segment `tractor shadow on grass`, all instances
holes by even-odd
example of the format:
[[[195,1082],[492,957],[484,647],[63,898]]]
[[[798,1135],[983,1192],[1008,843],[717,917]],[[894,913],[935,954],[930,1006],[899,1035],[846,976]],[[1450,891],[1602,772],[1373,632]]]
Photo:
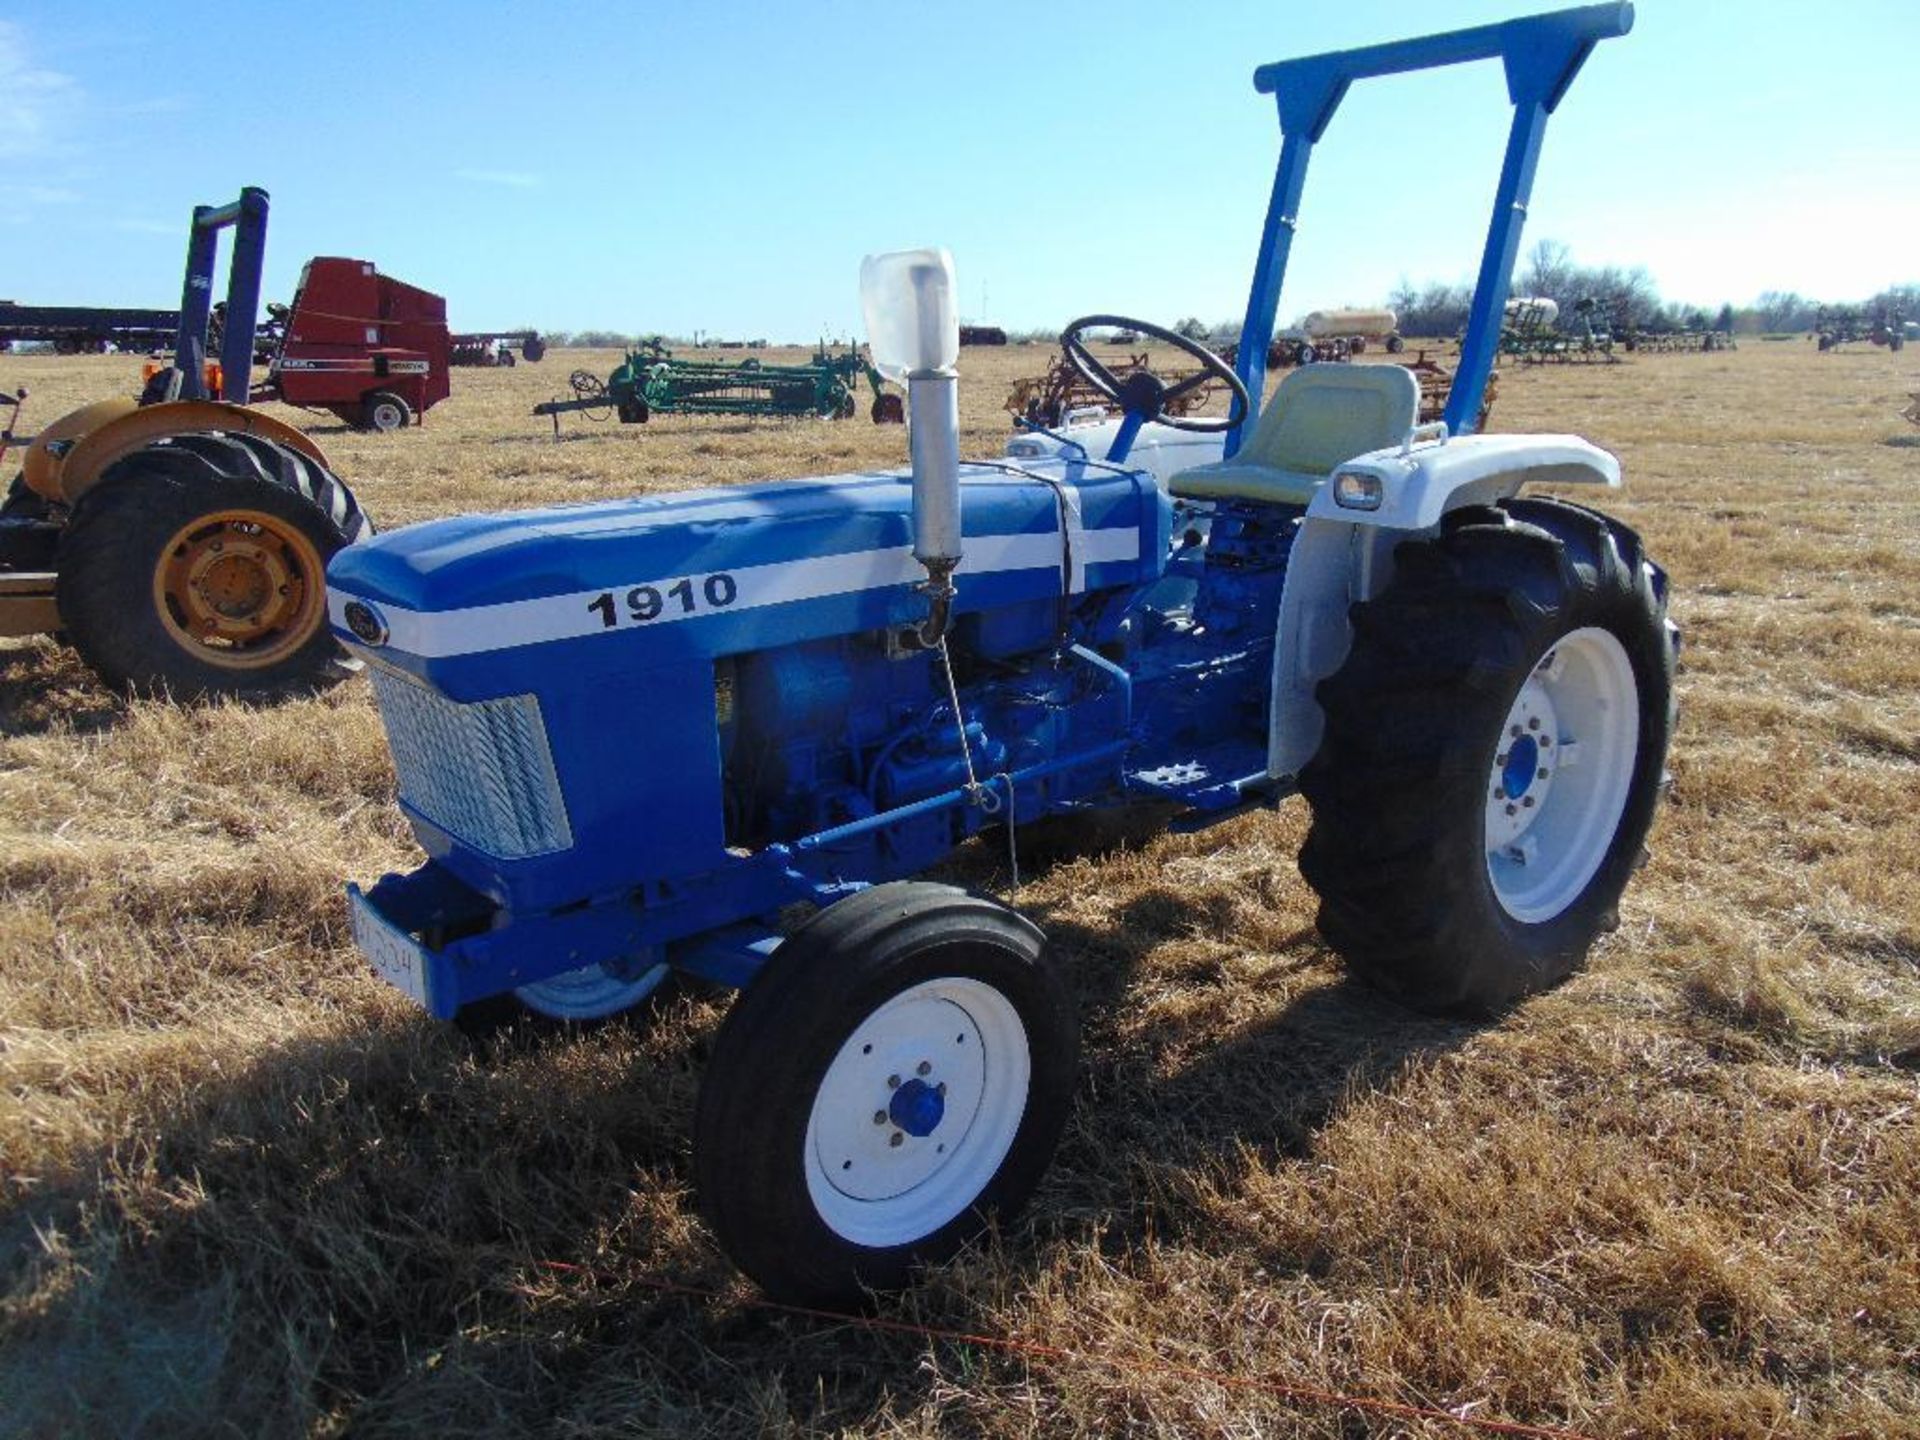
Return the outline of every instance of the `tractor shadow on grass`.
[[[1227,965],[1157,963],[1154,952],[1193,933],[1196,903],[1172,891],[1154,888],[1128,901],[1109,924],[1093,930],[1060,917],[1034,916],[1067,959],[1080,997],[1085,1045],[1080,1102],[1048,1188],[1058,1209],[1103,1215],[1101,1244],[1111,1252],[1128,1250],[1150,1233],[1164,1238],[1187,1223],[1189,1180],[1219,1181],[1248,1168],[1272,1169],[1307,1160],[1319,1133],[1348,1103],[1467,1043],[1484,1023],[1437,1018],[1410,1010],[1348,974],[1309,925],[1284,936],[1259,981],[1240,980]],[[1248,984],[1272,985],[1271,1007],[1249,1004]]]
[[[720,1005],[698,992],[676,998],[650,1020],[577,1035],[517,1029],[480,1043],[425,1019],[350,1011],[311,1036],[254,1035],[210,1066],[142,1082],[172,1100],[139,1107],[114,1142],[68,1156],[62,1170],[0,1187],[0,1286],[28,1302],[0,1322],[0,1434],[303,1434],[343,1424],[352,1434],[763,1433],[779,1414],[807,1431],[858,1428],[892,1409],[933,1409],[941,1382],[916,1338],[825,1324],[764,1307],[694,1219],[686,1159],[694,1102]],[[943,1326],[981,1323],[963,1276],[883,1306]],[[1009,1245],[1011,1264],[1028,1264],[1024,1238]]]
[[[693,1218],[686,1154],[695,1098],[720,1005],[694,992],[649,1021],[583,1036],[515,1034],[478,1047],[427,1020],[351,1016],[308,1038],[261,1039],[185,1079],[184,1096],[42,1183],[0,1198],[0,1237],[9,1291],[48,1299],[0,1345],[1,1433],[187,1433],[226,1425],[258,1433],[308,1432],[333,1417],[372,1434],[429,1428],[507,1434],[609,1423],[676,1433],[752,1433],[771,1421],[835,1430],[936,1405],[941,1376],[919,1338],[831,1325],[762,1308]],[[882,1316],[966,1331],[991,1327],[983,1307],[1060,1251],[1095,1244],[1123,1268],[1148,1242],[1210,1228],[1192,1195],[1246,1167],[1296,1164],[1343,1102],[1462,1042],[1472,1028],[1420,1018],[1341,978],[1309,929],[1279,938],[1272,1011],[1248,1016],[1246,979],[1167,962],[1164,947],[1226,918],[1167,887],[1141,892],[1097,928],[1036,911],[1075,974],[1087,1038],[1076,1116],[1028,1219],[907,1296],[880,1301]],[[78,1263],[44,1285],[24,1278],[52,1264],[38,1236],[58,1233]],[[696,1293],[662,1292],[663,1277]]]
[[[710,1013],[688,1002],[677,1033],[626,1032],[478,1046],[427,1020],[364,1015],[291,1040],[258,1033],[209,1064],[141,1083],[173,1099],[137,1105],[115,1141],[70,1156],[60,1170],[0,1186],[0,1284],[36,1301],[0,1323],[0,1434],[305,1434],[333,1415],[504,1434],[540,1433],[596,1358],[632,1350],[621,1370],[630,1377],[658,1349],[698,1364],[699,1333],[685,1302],[630,1288],[625,1278],[645,1270],[722,1286],[735,1283],[700,1231],[684,1222],[684,1147]],[[552,1261],[594,1269],[591,1283],[563,1284]],[[205,1031],[181,1052],[192,1055],[214,1042]]]
[[[45,638],[0,649],[0,738],[38,736],[60,729],[80,734],[100,733],[122,723],[128,712],[127,702],[95,677],[74,651]]]

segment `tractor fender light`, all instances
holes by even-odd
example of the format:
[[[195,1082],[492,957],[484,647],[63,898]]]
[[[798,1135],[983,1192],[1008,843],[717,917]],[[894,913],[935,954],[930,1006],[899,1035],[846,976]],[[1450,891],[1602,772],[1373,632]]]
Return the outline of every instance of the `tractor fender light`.
[[[1020,459],[1037,459],[1044,458],[1048,452],[1048,444],[1038,439],[1024,436],[1008,442],[1005,452],[1009,458]]]
[[[1358,472],[1340,472],[1334,479],[1334,502],[1342,508],[1370,511],[1380,509],[1384,496],[1384,484],[1379,476]]]

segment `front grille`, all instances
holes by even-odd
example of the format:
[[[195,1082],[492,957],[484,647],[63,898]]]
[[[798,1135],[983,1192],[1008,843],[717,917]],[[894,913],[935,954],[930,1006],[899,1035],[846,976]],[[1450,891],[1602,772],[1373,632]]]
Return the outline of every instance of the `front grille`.
[[[401,798],[416,812],[462,842],[498,859],[519,859],[566,850],[574,843],[537,698],[525,694],[469,704],[457,703],[410,679],[369,667],[394,760]]]

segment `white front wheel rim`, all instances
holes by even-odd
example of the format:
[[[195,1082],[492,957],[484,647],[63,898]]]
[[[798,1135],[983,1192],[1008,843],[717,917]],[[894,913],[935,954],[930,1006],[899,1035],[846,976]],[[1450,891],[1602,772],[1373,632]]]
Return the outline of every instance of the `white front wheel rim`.
[[[1632,785],[1639,749],[1639,696],[1631,662],[1621,642],[1607,629],[1588,627],[1570,632],[1551,647],[1525,679],[1502,726],[1488,782],[1485,821],[1486,862],[1496,898],[1507,913],[1523,923],[1543,923],[1564,913],[1591,883],[1612,848]]]
[[[550,1019],[579,1022],[602,1019],[634,1007],[650,996],[667,977],[670,967],[661,963],[632,974],[622,974],[600,965],[585,966],[515,990],[513,995],[531,1010]]]
[[[804,1167],[809,1196],[820,1219],[840,1238],[870,1248],[893,1248],[925,1239],[965,1211],[991,1183],[1011,1149],[1026,1108],[1032,1068],[1025,1026],[1011,1001],[999,990],[977,979],[950,977],[922,982],[890,998],[855,1027],[829,1065],[815,1094],[804,1141]]]

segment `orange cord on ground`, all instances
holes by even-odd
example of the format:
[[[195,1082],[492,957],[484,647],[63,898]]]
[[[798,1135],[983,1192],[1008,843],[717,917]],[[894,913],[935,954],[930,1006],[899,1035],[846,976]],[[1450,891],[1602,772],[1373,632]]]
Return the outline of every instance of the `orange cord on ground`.
[[[1081,1366],[1094,1365],[1136,1373],[1168,1375],[1234,1389],[1256,1391],[1299,1404],[1352,1409],[1396,1418],[1428,1420],[1497,1434],[1531,1437],[1535,1440],[1596,1440],[1582,1431],[1465,1415],[1386,1399],[1351,1395],[1297,1384],[1209,1370],[1164,1360],[1093,1355],[1016,1337],[996,1337],[921,1325],[913,1322],[850,1314],[779,1302],[756,1296],[745,1301],[749,1306],[827,1322],[1028,1356]],[[620,1277],[622,1281],[664,1294],[707,1301],[724,1300],[718,1292],[657,1277]],[[601,1273],[590,1267],[545,1259],[538,1263],[551,1270],[600,1279]]]

